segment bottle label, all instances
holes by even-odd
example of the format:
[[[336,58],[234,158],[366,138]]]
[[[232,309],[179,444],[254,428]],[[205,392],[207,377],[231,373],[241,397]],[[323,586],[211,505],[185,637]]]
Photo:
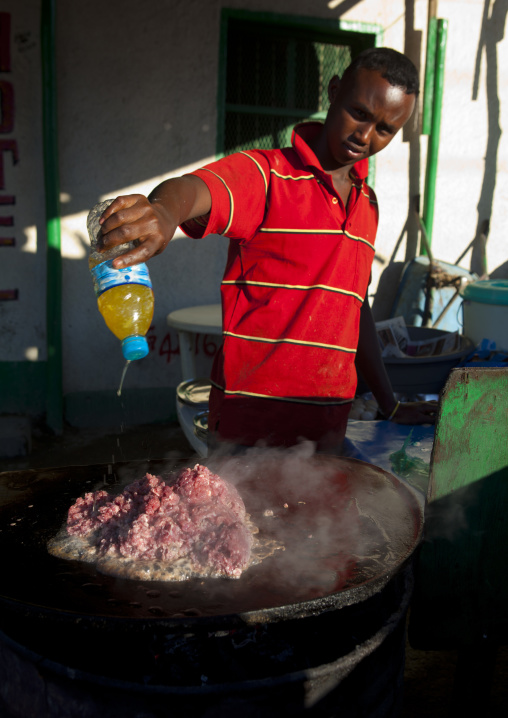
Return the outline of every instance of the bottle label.
[[[144,263],[129,267],[119,269],[113,268],[112,264],[113,260],[108,260],[92,268],[91,272],[93,280],[94,290],[97,297],[112,287],[128,284],[139,284],[152,288],[152,284],[149,275],[148,268]]]

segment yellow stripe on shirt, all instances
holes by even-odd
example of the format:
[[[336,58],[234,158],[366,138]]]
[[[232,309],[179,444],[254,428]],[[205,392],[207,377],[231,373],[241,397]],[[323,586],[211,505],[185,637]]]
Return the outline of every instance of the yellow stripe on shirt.
[[[250,160],[254,162],[257,167],[262,175],[265,188],[265,197],[267,196],[268,192],[268,184],[267,179],[263,170],[259,162],[253,157],[246,152],[244,151],[240,151],[240,154],[242,154],[249,158]]]
[[[373,245],[366,239],[351,234],[344,230],[322,229],[308,229],[286,228],[265,228],[261,227],[258,231],[261,233],[284,234],[307,234],[330,235],[343,235],[350,239],[363,243],[374,250]]]
[[[216,177],[222,182],[228,193],[230,198],[230,212],[229,219],[225,228],[222,233],[224,236],[231,226],[233,220],[234,208],[234,200],[233,195],[230,189],[227,184],[222,177],[208,168],[205,167],[201,169],[208,171]]]
[[[255,398],[274,399],[272,400],[294,403],[320,406],[324,405],[329,406],[342,405],[352,403],[353,399],[329,399],[325,397],[321,400],[317,399],[315,400],[295,397],[277,396],[261,393],[238,390],[229,390],[211,380],[210,383],[217,389],[227,395],[245,396]]]
[[[274,338],[252,336],[239,334],[228,331],[223,331],[223,336],[230,336],[234,338],[250,341],[263,343],[278,344],[285,343],[320,348],[330,349],[339,351],[356,354],[356,349],[330,344],[285,338],[273,339]]]
[[[269,171],[274,175],[281,179],[288,180],[296,180],[294,181],[303,180],[311,180],[316,179],[314,174],[296,176],[290,175],[283,175],[279,173],[276,170],[272,169]]]
[[[298,285],[267,282],[248,280],[223,280],[222,285],[248,285],[265,287],[270,288],[276,288],[307,291],[308,290],[319,289],[353,297],[357,299],[363,303],[363,299],[361,295],[351,291],[322,284],[308,285]]]

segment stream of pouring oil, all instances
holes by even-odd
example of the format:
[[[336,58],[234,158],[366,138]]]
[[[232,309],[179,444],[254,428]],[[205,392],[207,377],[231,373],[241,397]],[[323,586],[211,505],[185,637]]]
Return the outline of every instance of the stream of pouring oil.
[[[117,396],[121,396],[122,389],[125,377],[130,362],[131,361],[127,360],[122,372],[120,383],[119,387],[117,391]]]

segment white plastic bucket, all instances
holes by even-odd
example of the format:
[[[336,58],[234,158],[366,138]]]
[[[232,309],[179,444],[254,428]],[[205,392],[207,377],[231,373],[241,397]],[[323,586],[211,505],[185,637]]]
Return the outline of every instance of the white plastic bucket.
[[[464,319],[463,334],[469,338],[478,346],[485,339],[496,344],[496,349],[508,352],[508,280],[479,280],[479,281],[468,284],[462,292],[463,300],[463,315]]]

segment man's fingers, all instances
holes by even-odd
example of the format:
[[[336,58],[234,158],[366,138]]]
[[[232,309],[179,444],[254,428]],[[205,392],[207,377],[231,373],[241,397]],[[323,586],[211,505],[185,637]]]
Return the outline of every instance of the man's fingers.
[[[135,265],[141,263],[146,262],[152,255],[147,252],[146,248],[142,245],[141,245],[129,251],[114,259],[112,263],[114,268],[118,269]]]
[[[162,245],[156,237],[150,236],[145,238],[141,238],[139,245],[118,257],[113,260],[113,266],[117,269],[130,266],[147,261],[155,255],[160,253],[164,248],[166,246],[167,242]]]
[[[106,209],[101,218],[101,229],[103,237],[118,229],[126,227],[129,233],[129,237],[135,229],[134,223],[142,221],[145,216],[149,214],[152,210],[151,206],[145,198],[140,197],[138,201],[124,204],[120,204],[110,212],[116,202]]]
[[[147,237],[152,234],[152,230],[150,223],[146,223],[141,220],[134,219],[133,221],[124,223],[112,228],[105,224],[102,229],[102,246],[104,250],[110,249],[118,245],[137,241],[135,240],[143,241],[143,237]]]
[[[144,195],[130,195],[117,197],[101,216],[101,252],[127,243],[133,243],[137,245],[124,254],[113,261],[113,266],[118,269],[145,262],[153,256],[162,252],[172,237],[176,229],[176,225],[171,215],[166,212],[163,207],[154,205]]]
[[[140,202],[140,200],[145,199],[143,195],[136,194],[132,195],[119,196],[109,205],[103,213],[99,221],[100,224],[102,225],[111,217],[120,210],[127,209]]]
[[[437,413],[438,407],[438,403],[436,402],[430,402],[425,405],[423,409],[426,413],[434,415]]]
[[[420,402],[407,402],[401,404],[393,419],[394,423],[405,424],[435,424],[438,407],[438,402],[433,400],[428,402],[424,401]]]
[[[120,208],[113,212],[110,216],[106,216],[101,228],[102,240],[102,248],[107,249],[122,244],[137,241],[143,243],[153,238],[160,246],[162,242],[159,238],[161,234],[161,229],[158,216],[146,198],[142,198],[141,200],[125,208]],[[151,250],[147,247],[142,251],[148,256],[153,256],[155,249]]]

